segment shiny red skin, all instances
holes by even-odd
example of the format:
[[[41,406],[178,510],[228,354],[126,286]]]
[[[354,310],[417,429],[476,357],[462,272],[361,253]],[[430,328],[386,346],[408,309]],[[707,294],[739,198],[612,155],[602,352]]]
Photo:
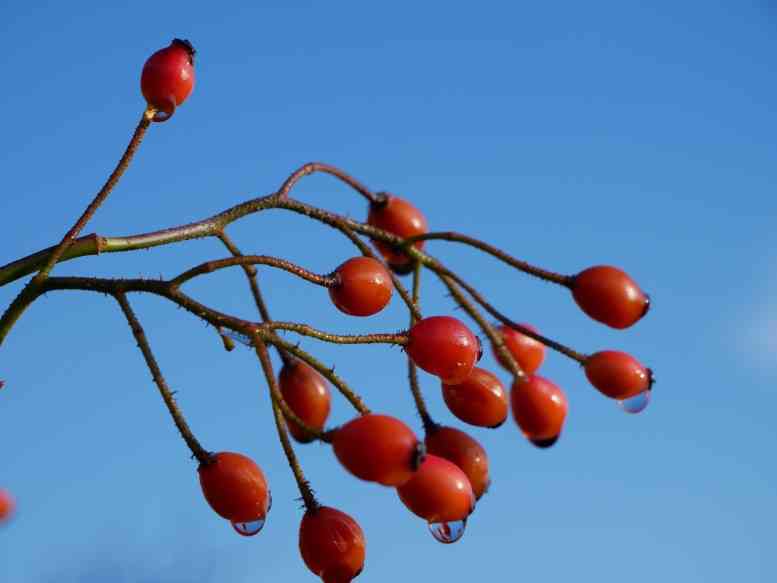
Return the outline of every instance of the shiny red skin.
[[[141,91],[149,106],[153,107],[168,117],[185,101],[192,91],[195,79],[193,60],[194,51],[189,43],[175,38],[169,46],[159,50],[150,56],[143,67],[141,78]]]
[[[476,499],[469,480],[462,470],[452,462],[434,455],[427,455],[416,474],[405,484],[396,489],[401,501],[415,514],[431,523],[459,521],[465,519],[474,509]]]
[[[462,382],[468,377],[477,361],[480,353],[480,342],[467,326],[455,318],[447,316],[433,316],[418,321],[408,332],[407,353],[419,368],[439,377],[446,384],[454,384]]]
[[[545,346],[540,342],[506,325],[501,325],[497,330],[502,336],[506,347],[523,371],[527,374],[532,374],[537,371],[544,360],[546,351]],[[499,364],[509,372],[509,367],[503,357],[492,347],[494,351],[494,355]],[[521,326],[533,332],[537,333],[537,328],[522,322]]]
[[[589,317],[604,324],[617,329],[623,329],[631,326],[643,317],[648,311],[650,304],[649,298],[629,276],[619,268],[601,265],[588,268],[575,276],[572,285],[573,298],[578,305]]]
[[[332,301],[339,310],[349,315],[365,317],[378,313],[388,304],[392,296],[393,284],[390,274],[381,262],[373,258],[361,256],[349,259],[338,267],[335,272],[339,282],[328,289]]]
[[[265,517],[268,512],[271,498],[264,474],[254,461],[242,454],[229,452],[221,452],[214,455],[210,463],[200,465],[198,470],[201,487],[207,502],[215,512],[224,518],[233,522],[252,522]]]
[[[434,455],[445,459],[453,463],[461,469],[468,478],[476,499],[480,498],[486,491],[490,483],[488,458],[484,449],[479,442],[463,431],[450,427],[438,427],[426,434],[425,442],[428,454]]]
[[[442,395],[450,411],[460,420],[475,426],[496,428],[501,425],[507,417],[509,408],[507,394],[502,383],[493,373],[475,366],[468,377],[459,384],[442,384]]]
[[[584,371],[590,383],[607,397],[620,400],[630,398],[651,388],[652,376],[651,371],[642,365],[632,356],[624,352],[608,350],[598,352],[589,356],[584,364]]]
[[[332,445],[336,456],[342,465],[352,474],[360,479],[394,487],[406,483],[417,469],[419,441],[413,431],[401,421],[391,416],[376,414],[368,414],[353,419],[336,430],[332,438]]]
[[[357,577],[362,570],[365,558],[366,544],[364,533],[356,521],[345,513],[330,507],[322,506],[312,511],[308,510],[301,521],[299,535],[299,547],[303,560],[310,571],[324,580],[333,583],[346,583]]]
[[[407,238],[427,233],[429,231],[427,219],[420,210],[406,200],[393,195],[388,195],[384,204],[374,204],[370,205],[367,221],[368,225],[384,230],[402,238]],[[389,264],[401,268],[410,262],[407,256],[381,241],[374,241],[376,246]],[[418,241],[413,246],[419,250],[423,248],[425,241]]]
[[[547,440],[555,438],[560,434],[568,411],[568,403],[564,392],[552,382],[538,375],[531,375],[524,381],[517,381],[512,385],[511,396],[512,411],[515,421],[525,436],[531,440]]]
[[[331,395],[327,381],[314,369],[306,363],[299,360],[292,360],[288,364],[284,364],[279,374],[279,388],[284,400],[292,411],[309,427],[313,429],[322,430],[330,413],[331,407]],[[300,443],[308,443],[316,439],[296,423],[287,419],[287,427],[293,438]]]
[[[0,488],[0,522],[10,519],[10,518],[14,512],[16,504],[14,499],[8,491]]]

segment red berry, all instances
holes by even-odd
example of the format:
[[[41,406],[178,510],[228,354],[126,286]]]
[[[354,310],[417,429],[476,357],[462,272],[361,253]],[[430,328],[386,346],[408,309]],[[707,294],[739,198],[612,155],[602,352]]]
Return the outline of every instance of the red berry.
[[[538,375],[531,375],[525,380],[515,382],[512,387],[511,400],[514,419],[525,436],[533,443],[539,447],[548,447],[556,441],[562,429],[568,409],[568,405],[566,397],[562,390],[552,382]]]
[[[364,565],[366,543],[362,529],[352,517],[334,508],[322,506],[306,512],[300,524],[299,545],[302,558],[309,570],[327,582],[336,583],[347,583],[358,576]]]
[[[522,333],[507,325],[500,325],[498,331],[502,336],[505,346],[512,355],[522,370],[527,374],[533,374],[541,365],[545,357],[545,345],[538,341]],[[494,355],[501,366],[509,371],[509,367],[506,361],[494,348]],[[537,333],[536,328],[522,322],[521,326],[533,332]]]
[[[480,342],[467,326],[455,318],[446,316],[434,316],[420,320],[408,331],[407,353],[420,368],[441,378],[443,382],[453,384],[464,381],[469,375],[478,359],[480,351]]]
[[[500,426],[506,419],[508,412],[508,402],[506,392],[500,380],[490,372],[475,366],[468,377],[459,384],[442,384],[442,391],[443,397],[449,409],[456,417],[465,422],[477,426],[494,428]]]
[[[357,316],[369,316],[379,312],[388,304],[392,296],[393,284],[389,273],[381,262],[373,258],[360,256],[348,260],[339,266],[335,271],[337,283],[329,288],[330,297],[337,308],[347,314]]]
[[[284,400],[292,411],[309,427],[313,429],[322,430],[330,413],[331,401],[330,391],[326,380],[314,369],[306,363],[295,359],[283,365],[279,374],[279,388]],[[296,423],[287,418],[287,426],[294,439],[301,443],[308,443],[316,439]]]
[[[149,57],[143,68],[141,78],[141,90],[149,106],[154,108],[162,115],[155,117],[153,121],[165,121],[174,113],[175,109],[183,103],[192,91],[195,78],[193,66],[195,51],[190,42],[186,40],[174,39],[169,46],[159,50]]]
[[[401,421],[391,416],[375,414],[367,414],[350,421],[335,431],[332,440],[333,449],[338,460],[350,473],[363,480],[376,482],[388,486],[398,486],[408,481],[416,470],[423,455],[423,447],[412,430]]]
[[[198,469],[201,487],[206,500],[214,511],[221,516],[235,523],[251,522],[264,519],[269,509],[271,498],[264,474],[254,461],[242,454],[229,452],[221,452],[213,455],[209,463],[201,464]]]
[[[642,365],[632,356],[624,352],[607,350],[598,352],[589,356],[584,365],[585,373],[590,383],[606,396],[615,399],[623,400],[634,396],[650,389],[652,382],[652,371]]]
[[[14,499],[8,491],[0,488],[0,523],[10,518],[13,513],[15,509],[16,504]]]
[[[426,433],[425,442],[428,454],[443,458],[453,463],[463,471],[469,480],[476,499],[480,498],[490,485],[488,456],[482,446],[473,438],[463,431],[450,427],[438,427]]]
[[[475,507],[475,497],[468,478],[459,467],[447,460],[434,455],[427,455],[416,474],[405,484],[397,488],[397,492],[404,505],[418,516],[431,523],[452,522],[465,519]]]
[[[648,311],[650,304],[649,298],[627,274],[618,268],[610,266],[595,266],[582,271],[574,277],[571,287],[574,299],[580,308],[591,318],[614,328],[621,329],[631,326],[643,317]]]
[[[370,225],[388,232],[402,238],[406,238],[428,233],[428,224],[426,219],[419,209],[404,199],[388,194],[385,199],[370,205],[367,222]],[[376,246],[389,264],[397,273],[404,274],[412,270],[412,262],[408,257],[391,246],[379,241],[374,241]],[[425,241],[418,241],[413,246],[419,250],[423,248]]]

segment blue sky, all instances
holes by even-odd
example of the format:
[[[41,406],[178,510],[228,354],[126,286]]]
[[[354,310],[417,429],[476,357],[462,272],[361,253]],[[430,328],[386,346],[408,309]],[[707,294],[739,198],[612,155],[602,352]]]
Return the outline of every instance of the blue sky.
[[[143,7],[135,3],[0,3],[0,64],[4,118],[0,141],[1,264],[56,242],[88,202],[118,158],[142,109],[138,76],[145,58],[177,36],[191,39],[199,51],[195,92],[169,123],[152,127],[134,165],[86,231],[120,236],[198,220],[249,197],[271,192],[298,165],[316,159],[339,165],[371,186],[411,198],[427,215],[432,228],[474,234],[534,263],[568,274],[599,262],[624,266],[654,298],[650,317],[622,333],[587,320],[563,290],[532,280],[470,250],[439,242],[428,248],[478,285],[506,312],[581,350],[624,349],[654,368],[658,380],[652,406],[640,416],[627,416],[589,387],[577,365],[552,353],[541,371],[565,389],[571,402],[567,428],[557,447],[541,452],[524,441],[511,421],[497,431],[471,430],[490,452],[493,483],[457,546],[438,545],[391,491],[347,477],[326,445],[299,447],[302,463],[322,501],[356,516],[368,536],[367,566],[359,581],[485,580],[750,582],[776,580],[771,552],[777,509],[774,410],[777,405],[777,140],[777,7],[771,1],[610,2],[355,3],[197,3]],[[0,349],[0,445],[0,484],[17,494],[16,519],[0,528],[0,582],[314,581],[300,560],[296,539],[301,514],[293,481],[276,440],[264,381],[250,350],[225,353],[211,330],[159,299],[131,298],[193,430],[209,449],[245,451],[265,469],[275,502],[263,533],[242,540],[207,507],[198,488],[195,465],[170,422],[117,306],[103,297],[57,292],[34,305]],[[275,210],[246,219],[229,231],[246,251],[282,256],[326,273],[353,253],[345,241],[325,228]],[[407,389],[402,352],[380,347],[332,347],[305,340],[303,345],[336,366],[375,410],[395,414],[420,430]],[[355,320],[333,310],[326,293],[279,273],[262,271],[262,284],[274,315],[337,331],[397,330],[407,319],[398,301],[373,319]],[[86,258],[59,266],[55,273],[111,276],[174,275],[190,265],[225,255],[215,241],[197,241],[147,252]],[[191,285],[190,292],[217,308],[253,317],[242,273],[232,269]],[[362,200],[327,177],[311,177],[296,192],[302,200],[358,218],[367,216]],[[452,313],[452,303],[428,277],[422,303],[426,314]],[[432,376],[422,381],[436,419],[454,425]],[[8,304],[21,287],[21,281],[0,289],[0,304]],[[333,424],[351,417],[343,400],[335,400]]]

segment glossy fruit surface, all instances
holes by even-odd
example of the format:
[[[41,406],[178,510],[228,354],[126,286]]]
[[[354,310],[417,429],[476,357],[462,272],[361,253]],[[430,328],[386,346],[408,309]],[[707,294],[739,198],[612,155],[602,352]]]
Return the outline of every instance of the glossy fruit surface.
[[[492,373],[479,367],[474,367],[468,377],[459,384],[442,384],[442,391],[443,397],[449,409],[456,417],[465,422],[477,426],[494,428],[500,426],[506,419],[509,410],[507,394],[501,381]]]
[[[381,262],[370,257],[353,257],[340,265],[335,271],[338,280],[337,284],[329,288],[330,297],[337,308],[347,314],[357,316],[369,316],[379,312],[388,304],[392,296],[393,284],[389,273]]]
[[[402,238],[406,238],[428,233],[428,224],[426,219],[419,209],[406,200],[393,195],[388,195],[385,201],[371,205],[368,213],[367,224],[389,232]],[[389,264],[400,274],[408,273],[407,266],[412,263],[405,255],[397,251],[391,246],[379,241],[375,241],[376,246]],[[420,241],[413,244],[418,250],[422,249],[424,242]]]
[[[480,348],[480,342],[467,326],[455,318],[447,316],[432,316],[419,321],[408,331],[407,353],[420,368],[439,377],[445,383],[453,384],[463,382],[471,372],[478,359]]]
[[[279,388],[284,400],[295,414],[309,427],[313,429],[322,430],[330,413],[331,405],[331,396],[327,381],[314,369],[304,362],[295,359],[283,365],[279,374]],[[307,443],[316,439],[301,427],[292,421],[287,419],[287,426],[294,439],[301,443]]]
[[[428,454],[443,458],[453,463],[461,469],[468,478],[476,499],[480,498],[490,485],[488,456],[479,442],[463,431],[450,427],[437,427],[436,429],[427,433],[425,440]]]
[[[527,374],[533,374],[540,366],[544,360],[545,356],[545,345],[538,341],[506,325],[500,325],[497,330],[502,336],[506,347],[523,371]],[[509,371],[509,368],[504,358],[494,349],[494,355],[496,359],[502,367]],[[537,329],[527,324],[523,323],[520,325],[536,333]]]
[[[416,474],[405,484],[396,489],[402,503],[415,514],[431,523],[452,522],[464,519],[473,511],[475,503],[475,496],[468,478],[460,468],[446,459],[433,455],[427,455]]]
[[[15,501],[8,490],[0,489],[0,522],[4,521],[10,518],[13,513],[15,509]]]
[[[581,272],[574,277],[572,288],[573,297],[580,308],[591,318],[616,329],[622,329],[631,326],[643,317],[648,311],[650,304],[649,298],[627,274],[618,268],[610,266],[594,266]]]
[[[624,352],[608,350],[598,352],[589,356],[584,364],[584,371],[590,383],[606,396],[620,400],[632,397],[650,389],[652,382],[652,376],[651,371],[642,365],[632,356]]]
[[[308,510],[301,521],[299,535],[299,546],[303,560],[310,571],[319,576],[326,582],[337,583],[348,583],[361,572],[364,563],[366,542],[362,529],[352,517],[334,508],[322,506],[312,511]]]
[[[156,52],[146,61],[141,74],[141,91],[149,106],[156,108],[162,115],[154,121],[164,121],[172,115],[176,108],[184,102],[191,92],[194,84],[195,77],[193,64],[195,51],[191,44],[187,40],[174,39],[170,45]]]
[[[198,471],[203,494],[213,510],[222,517],[235,523],[250,522],[262,519],[266,516],[270,505],[270,493],[264,474],[254,461],[242,454],[229,452],[221,452],[213,455],[210,463],[200,465]]]
[[[332,445],[336,456],[340,462],[350,473],[363,480],[376,482],[388,486],[398,486],[408,481],[418,467],[423,448],[413,431],[401,421],[391,416],[376,414],[368,414],[353,419],[335,431],[332,440]]]
[[[525,436],[541,448],[546,440],[555,440],[561,432],[568,409],[568,405],[566,397],[562,390],[552,382],[538,375],[531,375],[526,380],[513,383],[511,394],[512,411],[515,421]]]

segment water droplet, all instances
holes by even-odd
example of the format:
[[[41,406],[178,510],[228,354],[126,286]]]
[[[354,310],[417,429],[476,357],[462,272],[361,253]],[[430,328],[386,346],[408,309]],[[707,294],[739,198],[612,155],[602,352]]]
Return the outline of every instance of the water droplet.
[[[439,542],[445,544],[451,544],[456,542],[461,539],[465,531],[467,520],[466,518],[459,521],[435,523],[429,523],[428,527],[434,538]]]
[[[232,526],[237,533],[243,536],[253,536],[259,533],[262,529],[266,521],[266,517],[254,521],[246,522],[231,522]]]
[[[559,437],[558,435],[551,438],[541,439],[530,439],[531,443],[537,447],[542,449],[546,449],[552,446],[558,441]]]
[[[651,390],[647,390],[632,397],[617,402],[625,412],[631,414],[637,414],[645,410],[649,404],[651,399]]]

